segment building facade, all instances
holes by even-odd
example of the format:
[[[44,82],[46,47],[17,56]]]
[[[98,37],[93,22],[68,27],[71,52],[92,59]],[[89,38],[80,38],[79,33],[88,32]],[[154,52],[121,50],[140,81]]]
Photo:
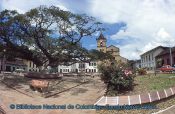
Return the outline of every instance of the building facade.
[[[30,71],[35,72],[39,72],[39,68],[31,61],[27,60],[23,60],[25,65],[27,66],[25,71],[30,72]]]
[[[172,66],[175,66],[175,47],[171,48],[171,50],[170,52],[170,48],[168,48],[162,52],[158,55],[156,57],[156,61],[158,61],[158,63],[157,67],[160,67],[164,65],[171,65],[172,63]],[[169,53],[171,52],[171,54]]]
[[[141,68],[141,60],[135,60],[134,63],[134,68],[139,69],[137,68]]]
[[[107,44],[107,39],[104,37],[102,33],[101,33],[99,37],[97,39],[97,50],[105,53],[107,52],[111,53],[111,54],[118,63],[119,61],[125,63],[129,62],[128,61],[127,59],[121,56],[120,55],[120,49],[117,47],[113,45],[111,45],[107,47],[106,42]]]
[[[68,66],[64,65],[59,65],[58,68],[58,72],[61,73],[76,73],[83,72],[90,73],[94,73],[98,72],[97,63],[96,61],[91,61],[93,62],[86,63],[82,62],[76,63],[73,64]]]
[[[147,68],[149,70],[154,70],[156,67],[156,56],[160,54],[162,52],[167,49],[167,47],[159,46],[153,49],[148,51],[141,55],[141,68]]]
[[[0,71],[5,71],[12,72],[18,70],[16,69],[21,69],[27,72],[32,71],[38,72],[39,71],[39,67],[38,69],[35,64],[31,61],[26,60],[18,58],[14,58],[13,60],[8,60],[5,58],[0,58]]]
[[[5,58],[1,58],[0,61],[0,71],[5,71],[12,72],[18,69],[23,69],[25,72],[27,70],[27,66],[22,59],[16,58],[12,60],[8,60]]]

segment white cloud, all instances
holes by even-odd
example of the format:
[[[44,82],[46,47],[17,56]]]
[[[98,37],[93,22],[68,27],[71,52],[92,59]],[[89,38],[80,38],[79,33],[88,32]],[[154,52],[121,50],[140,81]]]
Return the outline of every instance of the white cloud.
[[[137,52],[133,50],[137,49],[136,48],[142,51],[142,53],[160,45],[168,46],[170,43],[172,47],[173,46],[175,45],[175,31],[174,33],[175,27],[175,1],[173,0],[134,0],[130,1],[126,0],[93,0],[91,3],[91,14],[94,16],[99,18],[103,22],[110,23],[114,23],[122,21],[126,23],[127,24],[127,28],[125,31],[121,30],[117,33],[116,34],[111,36],[112,41],[113,40],[117,40],[126,37],[135,38],[133,39],[138,39],[138,42],[133,41],[120,47],[121,49],[121,54],[125,57],[132,59],[134,58],[138,58],[138,57],[135,53]]]
[[[171,36],[170,33],[167,32],[164,28],[160,28],[160,29],[157,33],[155,37],[155,40],[160,43],[163,43],[171,45],[175,44],[175,37]]]
[[[129,44],[122,46],[117,46],[120,47],[120,54],[124,57],[128,58],[129,59],[135,59],[139,58],[139,56],[141,53],[139,49],[137,47],[138,43],[134,43],[136,44]]]
[[[1,5],[2,9],[15,10],[16,10],[20,13],[24,13],[29,10],[33,8],[39,7],[41,5],[45,5],[50,6],[52,5],[60,7],[60,9],[64,10],[68,10],[64,5],[57,0],[2,0],[2,1]]]
[[[56,5],[56,7],[58,7],[63,10],[65,11],[69,11],[67,10],[69,9],[64,6],[59,4],[60,5]]]
[[[158,31],[157,36],[159,37],[165,40],[167,39],[165,38],[170,38],[172,36],[168,35],[170,34],[166,32],[164,28],[162,28]]]

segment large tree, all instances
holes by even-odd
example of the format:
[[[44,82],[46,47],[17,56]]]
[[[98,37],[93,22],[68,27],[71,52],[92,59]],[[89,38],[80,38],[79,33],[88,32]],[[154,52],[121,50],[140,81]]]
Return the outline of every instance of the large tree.
[[[102,23],[96,22],[95,18],[84,15],[74,14],[68,11],[61,10],[57,7],[53,6],[49,7],[43,6],[37,7],[39,8],[32,9],[24,14],[19,14],[18,12],[5,10],[0,13],[0,49],[1,51],[5,49],[5,54],[11,56],[18,57],[29,60],[33,61],[37,66],[41,66],[46,63],[50,66],[56,66],[59,64],[71,64],[78,61],[87,61],[88,51],[81,46],[80,40],[87,36],[91,36],[98,31],[103,30],[98,26]]]

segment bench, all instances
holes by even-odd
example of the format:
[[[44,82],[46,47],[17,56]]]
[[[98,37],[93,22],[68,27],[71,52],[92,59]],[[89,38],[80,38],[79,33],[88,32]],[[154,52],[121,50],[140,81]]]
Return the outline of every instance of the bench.
[[[49,86],[49,82],[45,80],[32,80],[30,84],[30,87],[32,90],[42,92],[42,93],[47,91]]]

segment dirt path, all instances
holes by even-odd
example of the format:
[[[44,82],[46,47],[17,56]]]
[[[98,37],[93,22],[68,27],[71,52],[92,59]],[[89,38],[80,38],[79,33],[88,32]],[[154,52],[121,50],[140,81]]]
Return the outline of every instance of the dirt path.
[[[10,104],[26,104],[31,105],[29,104],[37,105],[41,105],[45,104],[52,105],[67,105],[71,104],[75,106],[77,104],[93,105],[97,100],[99,98],[104,94],[104,85],[101,81],[97,79],[97,81],[90,83],[84,84],[70,90],[71,91],[64,92],[60,94],[50,98],[44,98],[37,96],[33,98],[22,94],[16,91],[6,87],[1,83],[0,84],[0,105],[2,101],[4,106],[7,113],[8,114],[95,114],[96,111],[94,110],[90,110],[72,109],[57,109],[53,110],[53,109],[48,110],[40,109],[34,110],[30,110],[10,109]]]

